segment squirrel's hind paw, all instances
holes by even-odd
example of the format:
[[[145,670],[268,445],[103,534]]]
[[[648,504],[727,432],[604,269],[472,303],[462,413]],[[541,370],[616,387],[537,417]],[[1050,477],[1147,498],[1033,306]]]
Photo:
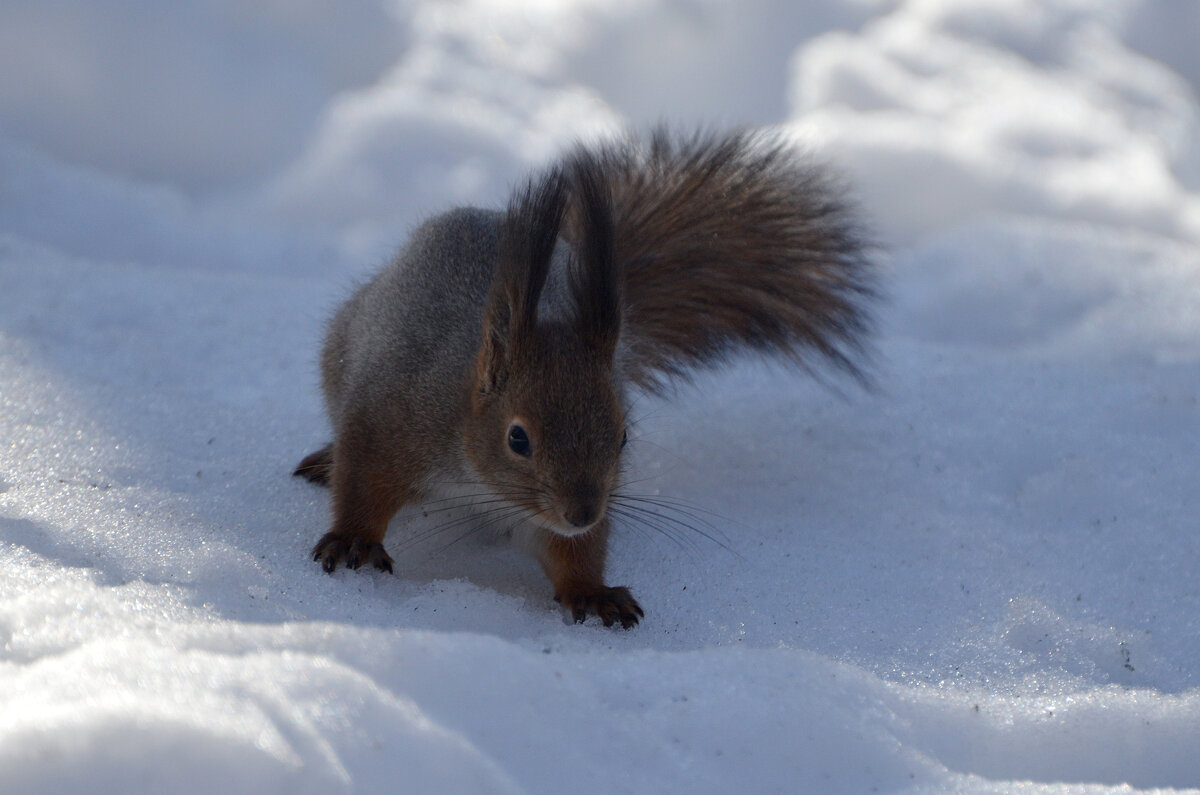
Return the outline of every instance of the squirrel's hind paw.
[[[576,623],[581,623],[590,615],[597,615],[606,627],[610,627],[619,621],[623,629],[629,629],[638,624],[640,618],[644,617],[644,612],[627,587],[615,587],[599,586],[556,595],[555,600],[569,610]]]
[[[328,486],[333,464],[332,444],[325,447],[308,455],[297,465],[292,474],[304,478],[308,481],[323,486]]]
[[[349,569],[356,570],[365,564],[371,564],[374,568],[393,574],[393,560],[388,554],[381,543],[354,538],[332,531],[321,538],[312,550],[313,561],[321,563],[324,572],[332,573],[342,561]]]

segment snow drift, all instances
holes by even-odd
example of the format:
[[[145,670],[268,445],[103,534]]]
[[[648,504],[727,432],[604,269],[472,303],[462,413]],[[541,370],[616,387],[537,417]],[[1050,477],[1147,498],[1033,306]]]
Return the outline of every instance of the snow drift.
[[[517,792],[970,790],[1200,787],[1200,491],[1200,64],[1193,46],[1198,12],[1166,0],[1011,2],[932,0],[741,4],[580,0],[515,8],[499,1],[274,4],[251,10],[197,0],[144,14],[139,4],[59,1],[0,9],[0,739],[0,788],[3,792],[212,790]],[[681,504],[674,517],[703,531],[622,525],[613,541],[612,580],[633,586],[648,616],[629,633],[566,624],[535,565],[510,548],[435,530],[450,518],[413,508],[397,518],[387,542],[399,575],[320,571],[305,555],[327,520],[326,493],[287,476],[298,456],[325,440],[314,369],[323,320],[421,217],[456,203],[499,204],[512,180],[574,138],[656,121],[777,123],[845,169],[888,248],[890,302],[882,318],[876,393],[823,385],[769,363],[742,361],[667,400],[640,400],[630,449],[646,490]]]

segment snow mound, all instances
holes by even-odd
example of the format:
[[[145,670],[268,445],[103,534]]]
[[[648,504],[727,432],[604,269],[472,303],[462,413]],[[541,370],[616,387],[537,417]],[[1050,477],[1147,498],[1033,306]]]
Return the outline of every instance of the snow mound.
[[[1115,791],[1200,787],[1200,491],[1200,65],[1194,44],[1198,11],[1170,0],[1003,2],[996,0],[824,0],[810,4],[576,0],[514,7],[496,0],[266,4],[250,8],[193,0],[149,13],[137,3],[0,6],[0,754],[0,792],[324,791],[591,792]],[[571,140],[659,121],[776,123],[848,171],[887,250],[889,302],[881,312],[875,392],[821,383],[768,362],[738,361],[667,398],[636,401],[629,450],[640,496],[661,518],[616,528],[609,575],[639,595],[647,620],[628,633],[566,622],[537,566],[516,550],[469,535],[457,513],[411,507],[395,519],[387,541],[398,573],[320,572],[307,555],[328,520],[328,493],[289,476],[298,458],[329,439],[317,390],[316,357],[325,318],[421,217],[457,203],[499,204],[513,181]]]

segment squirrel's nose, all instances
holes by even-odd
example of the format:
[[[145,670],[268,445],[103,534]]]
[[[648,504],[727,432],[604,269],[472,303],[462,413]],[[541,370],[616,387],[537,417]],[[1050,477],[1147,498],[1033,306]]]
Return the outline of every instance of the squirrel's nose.
[[[580,528],[589,526],[595,522],[599,517],[599,508],[593,503],[579,503],[567,509],[563,512],[563,516],[567,523],[575,527]]]

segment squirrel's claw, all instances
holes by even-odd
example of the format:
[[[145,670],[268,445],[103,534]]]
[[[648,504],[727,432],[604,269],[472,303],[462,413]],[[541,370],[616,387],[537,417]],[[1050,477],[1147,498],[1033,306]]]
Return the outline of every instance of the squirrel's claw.
[[[368,562],[375,568],[393,574],[393,560],[388,554],[381,543],[351,537],[331,531],[321,538],[312,550],[313,560],[320,563],[325,573],[332,573],[337,567],[339,563],[344,561],[348,569],[356,570]]]
[[[589,614],[598,616],[606,627],[610,627],[619,622],[623,629],[629,629],[638,624],[640,618],[644,617],[644,612],[628,588],[599,586],[569,594],[560,594],[555,596],[555,600],[563,604],[570,612],[576,623],[583,623]]]

